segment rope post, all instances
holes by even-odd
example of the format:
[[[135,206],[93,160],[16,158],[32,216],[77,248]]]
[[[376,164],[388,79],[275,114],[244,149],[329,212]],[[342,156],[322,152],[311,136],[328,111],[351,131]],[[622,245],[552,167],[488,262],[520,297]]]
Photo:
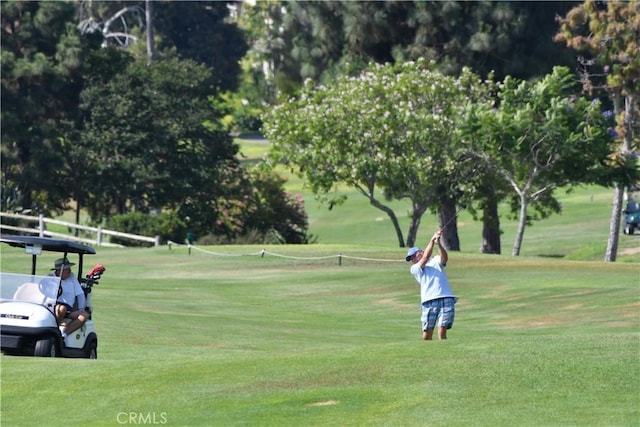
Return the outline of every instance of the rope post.
[[[191,245],[188,245],[188,254],[191,255]]]
[[[172,249],[172,244],[173,242],[171,241],[169,241],[167,242],[169,250],[171,251]]]
[[[42,237],[44,236],[45,227],[44,216],[45,215],[41,214],[39,216],[39,236]]]
[[[261,252],[261,258],[264,258],[265,252],[266,252],[265,249],[262,249]]]
[[[342,266],[342,254],[339,254],[338,257],[338,265],[341,266]]]

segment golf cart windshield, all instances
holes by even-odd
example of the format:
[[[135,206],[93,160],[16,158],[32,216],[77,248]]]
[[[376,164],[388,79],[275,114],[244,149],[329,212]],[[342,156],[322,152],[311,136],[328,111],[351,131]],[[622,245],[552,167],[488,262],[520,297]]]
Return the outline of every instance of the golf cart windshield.
[[[57,297],[59,277],[51,276],[42,276],[26,274],[0,273],[0,302],[13,301],[29,302],[42,305],[48,308],[53,309]]]

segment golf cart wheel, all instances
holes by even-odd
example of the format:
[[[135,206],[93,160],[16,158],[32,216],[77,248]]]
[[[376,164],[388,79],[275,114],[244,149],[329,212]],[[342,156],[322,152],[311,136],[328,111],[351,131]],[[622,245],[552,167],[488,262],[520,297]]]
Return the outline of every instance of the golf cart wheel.
[[[631,235],[633,235],[635,230],[635,227],[631,224],[626,224],[624,230],[624,234]]]
[[[89,343],[86,345],[85,350],[85,357],[89,359],[97,359],[97,340],[95,339],[91,339]]]
[[[34,352],[34,356],[39,357],[57,357],[57,350],[55,342],[52,337],[45,337],[36,341],[35,346]]]

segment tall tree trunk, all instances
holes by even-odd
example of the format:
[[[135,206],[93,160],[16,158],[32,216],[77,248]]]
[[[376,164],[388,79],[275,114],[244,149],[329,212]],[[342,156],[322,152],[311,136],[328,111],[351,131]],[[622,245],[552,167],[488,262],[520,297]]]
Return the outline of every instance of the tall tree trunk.
[[[413,202],[413,211],[409,227],[407,238],[407,246],[411,247],[416,245],[417,234],[421,221],[423,215],[427,208]]]
[[[498,202],[493,191],[489,190],[487,201],[487,203],[483,210],[483,219],[482,242],[480,252],[484,254],[501,254],[500,223],[498,211]]]
[[[440,227],[442,230],[442,234],[441,238],[443,245],[447,250],[460,251],[460,243],[457,229],[456,204],[454,200],[448,200],[441,203],[438,212],[438,216]]]
[[[521,205],[520,210],[518,227],[514,244],[512,251],[512,256],[519,256],[524,235],[525,226],[526,226],[527,215],[528,201],[525,196],[521,196]]]
[[[405,247],[403,234],[396,215],[392,209],[373,198],[369,197],[370,203],[373,206],[381,210],[387,214],[391,221],[393,225],[398,241],[400,249],[401,248]],[[419,225],[419,219],[418,222]]]
[[[420,222],[420,218],[416,218],[412,217],[410,221],[409,228],[407,235],[407,246],[410,247],[415,246],[417,237],[417,231],[419,227]]]
[[[624,188],[616,183],[614,190],[614,195],[612,205],[612,213],[610,223],[609,235],[607,245],[604,262],[615,262],[617,257],[617,253],[619,238],[619,233],[621,222],[621,216],[623,201]]]
[[[145,14],[146,20],[147,47],[148,63],[149,64],[154,60],[155,50],[154,42],[153,19],[152,15],[153,13],[153,7],[152,0],[146,0],[145,2],[146,10]]]
[[[621,217],[623,205],[623,198],[624,188],[620,184],[616,183],[612,205],[612,210],[609,233],[604,261],[607,262],[616,262],[617,255]],[[629,94],[623,98],[620,94],[613,95],[614,105],[614,113],[617,117],[622,108],[622,103],[624,102],[624,122],[625,133],[621,148],[621,155],[627,157],[632,150],[632,139],[634,135],[632,126],[635,119],[634,114],[634,109],[635,99],[633,94]]]

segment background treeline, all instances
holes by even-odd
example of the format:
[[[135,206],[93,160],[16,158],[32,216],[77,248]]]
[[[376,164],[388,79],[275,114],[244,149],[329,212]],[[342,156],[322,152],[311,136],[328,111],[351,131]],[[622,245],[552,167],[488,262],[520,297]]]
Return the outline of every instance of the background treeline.
[[[145,18],[145,2],[2,2],[2,209],[51,214],[67,209],[73,201],[78,221],[81,210],[87,212],[94,223],[106,221],[131,225],[127,231],[156,234],[182,242],[185,228],[202,237],[210,235],[222,243],[247,235],[290,243],[306,243],[307,218],[301,203],[283,190],[283,180],[274,174],[241,168],[237,149],[223,120],[231,111],[222,94],[237,89],[242,74],[238,63],[248,49],[241,28],[228,22],[227,2],[154,2],[154,40],[144,40],[151,21]],[[158,213],[151,224],[138,218],[146,213]],[[115,215],[130,215],[118,220]]]
[[[218,242],[246,240],[297,243],[312,242],[302,201],[284,191],[284,179],[268,169],[243,168],[230,132],[261,131],[264,111],[301,92],[305,80],[328,85],[344,76],[355,76],[373,63],[400,63],[424,58],[442,75],[458,76],[466,66],[483,78],[490,74],[498,83],[508,76],[522,80],[541,79],[559,65],[577,69],[576,52],[553,39],[560,27],[555,17],[567,15],[579,2],[299,2],[263,1],[252,4],[240,2],[114,1],[37,2],[2,1],[2,209],[52,214],[75,206],[78,221],[81,209],[97,224],[124,215],[160,214],[165,229],[153,233],[180,240],[187,229]],[[119,224],[147,224],[147,220],[124,219]]]

